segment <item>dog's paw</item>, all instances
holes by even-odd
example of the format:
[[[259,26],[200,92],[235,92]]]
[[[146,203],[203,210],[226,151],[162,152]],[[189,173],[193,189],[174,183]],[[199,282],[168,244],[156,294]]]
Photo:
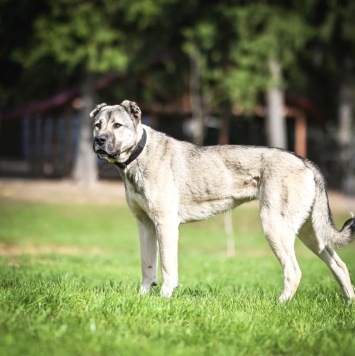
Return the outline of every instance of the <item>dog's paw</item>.
[[[160,292],[160,296],[166,298],[171,298],[173,291],[173,289],[166,289],[162,288]]]
[[[149,293],[151,288],[144,285],[142,285],[141,284],[140,289],[139,291],[140,295],[144,295],[148,293]]]
[[[151,287],[153,287],[157,285],[157,282],[152,282],[148,281],[150,282],[142,282],[141,286],[140,287],[140,294],[143,295],[149,293],[151,289]]]
[[[171,297],[174,290],[177,285],[175,286],[169,286],[163,285],[160,292],[160,296],[165,298],[169,298]]]
[[[282,293],[280,297],[279,298],[279,302],[282,303],[289,301],[292,299],[293,295],[289,294],[291,293],[284,293],[286,292]]]

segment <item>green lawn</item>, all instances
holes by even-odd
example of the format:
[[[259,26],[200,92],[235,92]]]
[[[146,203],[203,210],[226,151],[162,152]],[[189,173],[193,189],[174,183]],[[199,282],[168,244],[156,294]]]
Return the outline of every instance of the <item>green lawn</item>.
[[[281,269],[262,235],[257,209],[246,207],[236,209],[233,216],[236,236],[236,257],[226,257],[226,247],[222,216],[203,222],[182,226],[180,236],[180,285],[170,300],[159,298],[159,287],[149,295],[142,297],[138,294],[140,275],[139,250],[136,225],[126,206],[61,205],[20,203],[2,199],[0,206],[0,355],[283,355],[355,355],[355,306],[344,302],[339,288],[327,267],[297,241],[297,253],[303,276],[299,290],[293,301],[283,304],[276,302],[283,286]],[[354,277],[355,274],[355,245],[339,252]],[[338,225],[348,217],[336,215]]]

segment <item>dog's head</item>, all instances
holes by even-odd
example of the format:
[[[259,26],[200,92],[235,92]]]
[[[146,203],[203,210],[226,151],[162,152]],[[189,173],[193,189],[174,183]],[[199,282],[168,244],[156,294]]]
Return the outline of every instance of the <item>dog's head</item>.
[[[127,158],[131,149],[137,142],[137,134],[141,125],[141,111],[137,104],[128,100],[124,100],[120,105],[116,105],[110,106],[106,104],[100,104],[90,113],[90,117],[93,119],[94,137],[93,149],[100,159],[105,159],[110,162],[124,162]]]

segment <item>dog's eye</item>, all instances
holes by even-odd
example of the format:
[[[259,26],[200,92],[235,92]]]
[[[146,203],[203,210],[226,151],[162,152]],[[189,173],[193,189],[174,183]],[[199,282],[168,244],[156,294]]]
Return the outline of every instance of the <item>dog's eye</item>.
[[[113,126],[114,129],[116,129],[122,126],[122,125],[118,123],[114,123]]]
[[[96,123],[95,126],[95,128],[99,130],[101,127],[101,123]]]

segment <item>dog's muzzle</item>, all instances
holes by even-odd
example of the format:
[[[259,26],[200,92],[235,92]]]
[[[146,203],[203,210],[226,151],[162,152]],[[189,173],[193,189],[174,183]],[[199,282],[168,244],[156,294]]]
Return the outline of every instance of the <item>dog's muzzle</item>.
[[[98,155],[99,158],[103,159],[107,157],[110,158],[116,158],[119,156],[119,152],[113,153],[109,148],[108,150],[109,142],[109,136],[105,134],[95,136],[94,141],[93,148],[94,152]]]
[[[108,139],[108,135],[103,134],[103,135],[96,136],[94,140],[94,143],[99,147],[103,147],[105,143],[106,143]]]

